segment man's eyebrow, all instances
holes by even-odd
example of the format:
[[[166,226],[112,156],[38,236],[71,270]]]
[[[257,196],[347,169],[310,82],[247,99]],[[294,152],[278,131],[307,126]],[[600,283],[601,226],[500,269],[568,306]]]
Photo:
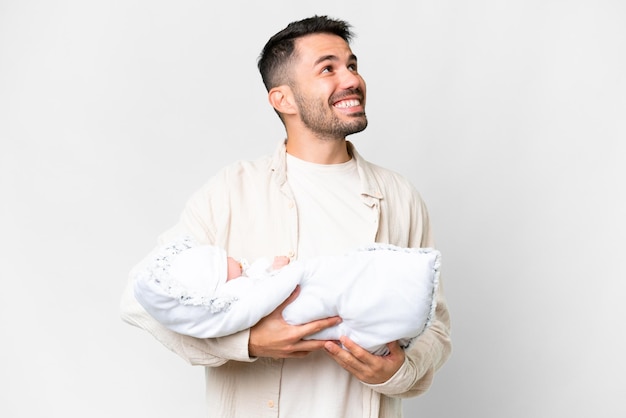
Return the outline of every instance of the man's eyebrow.
[[[319,58],[314,62],[314,66],[316,66],[321,63],[325,61],[338,61],[339,59],[337,56],[333,55],[324,55],[326,56],[322,56]],[[358,60],[357,59],[356,55],[352,54],[351,54],[348,61],[352,61],[356,62]]]

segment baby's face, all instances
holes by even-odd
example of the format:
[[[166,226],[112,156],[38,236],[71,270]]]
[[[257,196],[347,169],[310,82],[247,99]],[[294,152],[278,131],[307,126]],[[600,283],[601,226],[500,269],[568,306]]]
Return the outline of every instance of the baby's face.
[[[226,281],[242,276],[242,270],[241,265],[238,261],[231,257],[227,257],[227,276]]]

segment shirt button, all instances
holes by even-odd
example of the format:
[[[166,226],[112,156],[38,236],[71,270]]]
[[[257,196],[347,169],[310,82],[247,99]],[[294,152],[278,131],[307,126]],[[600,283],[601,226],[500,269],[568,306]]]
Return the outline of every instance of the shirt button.
[[[273,400],[269,400],[267,403],[267,404],[269,408],[273,408],[274,406],[274,402]]]
[[[289,209],[293,209],[295,205],[293,201],[289,201],[288,206]]]
[[[295,254],[293,250],[290,250],[287,255],[291,258],[294,257]]]

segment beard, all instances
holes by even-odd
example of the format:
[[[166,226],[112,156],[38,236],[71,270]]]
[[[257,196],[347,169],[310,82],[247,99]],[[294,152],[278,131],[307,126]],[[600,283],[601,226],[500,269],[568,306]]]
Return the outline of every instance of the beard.
[[[334,113],[332,103],[337,101],[338,95],[333,96],[327,104],[321,100],[310,100],[298,92],[294,92],[294,98],[299,109],[302,122],[305,126],[321,138],[338,139],[345,139],[346,136],[363,131],[368,124],[365,112],[360,112],[349,115],[350,120],[342,120]],[[362,96],[361,92],[357,89],[346,93],[351,94],[357,93]]]

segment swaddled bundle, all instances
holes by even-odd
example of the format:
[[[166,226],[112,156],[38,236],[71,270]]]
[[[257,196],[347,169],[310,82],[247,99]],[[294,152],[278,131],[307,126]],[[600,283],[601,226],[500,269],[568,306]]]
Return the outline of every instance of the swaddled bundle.
[[[241,276],[227,281],[227,255],[223,249],[208,245],[198,245],[188,236],[178,241],[164,246],[148,257],[141,268],[135,272],[135,297],[152,316],[168,328],[179,333],[200,338],[212,338],[232,334],[251,327],[274,310],[300,285],[301,289],[299,296],[283,310],[283,317],[287,323],[295,325],[333,316],[341,316],[341,323],[312,335],[306,339],[338,340],[343,334],[365,349],[376,354],[387,354],[387,342],[398,341],[404,348],[428,327],[434,315],[440,267],[440,252],[429,248],[402,248],[386,244],[375,244],[338,256],[324,256],[301,261],[292,261],[286,266],[273,271],[270,258],[261,258],[245,268]]]

